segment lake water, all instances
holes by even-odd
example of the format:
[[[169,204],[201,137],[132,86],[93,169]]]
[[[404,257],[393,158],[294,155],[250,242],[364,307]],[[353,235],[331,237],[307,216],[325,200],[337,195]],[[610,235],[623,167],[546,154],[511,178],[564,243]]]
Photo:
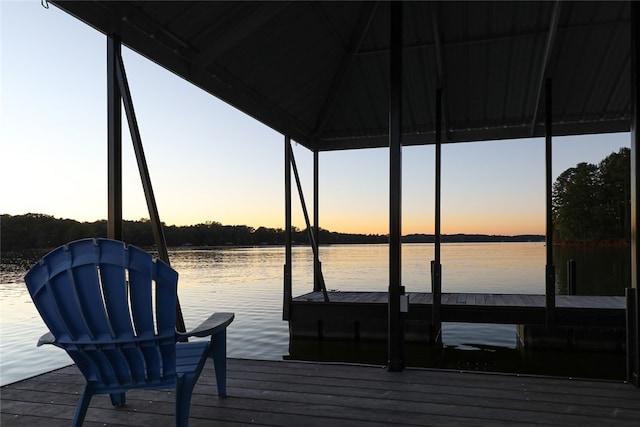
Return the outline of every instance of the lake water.
[[[233,311],[237,316],[228,331],[228,357],[278,360],[289,357],[288,325],[282,318],[284,247],[267,247],[197,249],[183,248],[170,250],[171,264],[180,273],[179,296],[188,330],[216,311]],[[443,348],[418,347],[408,350],[407,363],[421,366],[599,377],[621,379],[624,374],[624,354],[593,353],[577,355],[540,351],[523,353],[517,346],[514,325],[444,324],[443,329]],[[461,243],[442,245],[443,292],[512,293],[544,294],[545,247],[543,243]],[[36,342],[46,329],[31,301],[23,281],[24,272],[44,253],[3,253],[0,277],[0,383],[4,385],[69,364],[70,360],[62,350],[49,346],[35,347]],[[333,245],[320,248],[326,288],[338,291],[386,291],[388,287],[388,245]],[[578,293],[592,295],[623,295],[630,277],[628,248],[558,248],[556,255],[558,293],[566,293],[565,264],[567,259],[577,259]],[[384,363],[385,345],[358,343],[307,344],[304,359],[358,361],[376,363]],[[402,256],[402,282],[408,292],[430,292],[430,262],[433,257],[433,244],[404,244]],[[312,291],[312,251],[306,247],[293,247],[293,295],[300,295]]]

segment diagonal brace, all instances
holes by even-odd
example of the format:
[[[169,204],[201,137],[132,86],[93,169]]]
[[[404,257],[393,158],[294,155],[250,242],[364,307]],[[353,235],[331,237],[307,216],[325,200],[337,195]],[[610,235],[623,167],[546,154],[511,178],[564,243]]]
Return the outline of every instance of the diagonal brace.
[[[303,213],[305,218],[308,235],[312,250],[314,255],[314,259],[318,259],[318,248],[311,225],[302,189],[301,183],[292,149],[290,143],[289,143],[287,147],[291,161],[291,165],[293,169]],[[330,302],[329,299],[326,287],[321,269],[317,269],[318,280],[321,286],[325,302]]]

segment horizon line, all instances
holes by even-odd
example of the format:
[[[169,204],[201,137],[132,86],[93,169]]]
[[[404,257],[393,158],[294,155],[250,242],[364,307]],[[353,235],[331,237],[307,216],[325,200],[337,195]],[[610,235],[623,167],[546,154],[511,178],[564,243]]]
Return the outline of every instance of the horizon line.
[[[481,232],[455,232],[453,233],[441,233],[440,236],[460,236],[464,235],[469,236],[514,237],[523,236],[546,237],[546,233],[527,233],[501,234]],[[248,227],[256,230],[260,228],[267,228],[284,230],[284,227],[272,227],[261,225],[257,227],[245,224],[224,224],[218,221],[209,220],[207,221],[181,225],[173,224],[167,224],[162,220],[164,227],[189,227],[201,225],[218,224],[222,226],[239,227]],[[24,214],[17,214],[1,213],[0,216],[29,216],[27,215],[50,217],[56,220],[68,220],[80,223],[86,223],[107,222],[108,220],[103,218],[95,220],[80,220],[72,218],[56,217],[55,215],[33,212],[29,212]],[[361,235],[365,236],[369,235],[378,236],[389,236],[389,233],[366,233],[335,231],[320,227],[320,229],[331,233]],[[402,234],[401,237],[416,236],[435,236],[435,233],[421,232],[410,232],[412,233]],[[142,222],[151,221],[150,218],[140,218],[135,220],[122,218],[122,222]],[[292,227],[302,231],[306,230],[306,227],[302,228],[294,226]]]

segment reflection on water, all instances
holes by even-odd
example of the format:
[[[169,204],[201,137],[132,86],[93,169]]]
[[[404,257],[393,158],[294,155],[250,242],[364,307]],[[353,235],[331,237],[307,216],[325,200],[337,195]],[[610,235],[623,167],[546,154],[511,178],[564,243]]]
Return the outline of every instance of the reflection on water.
[[[228,356],[233,357],[277,360],[290,355],[288,325],[282,318],[284,247],[264,247],[243,248],[170,249],[171,264],[179,273],[179,295],[187,327],[193,327],[213,312],[234,311],[237,317],[228,330]],[[564,355],[546,352],[523,353],[517,348],[514,325],[444,324],[443,329],[444,347],[407,346],[407,363],[416,366],[540,373],[581,376],[593,369],[595,354]],[[486,244],[446,244],[442,246],[443,292],[544,293],[545,247],[540,243],[490,243]],[[29,297],[22,279],[25,272],[43,253],[3,254],[0,276],[0,383],[5,384],[70,363],[64,351],[51,347],[35,347],[36,341],[46,330]],[[386,291],[388,287],[388,245],[337,245],[320,248],[325,281],[329,289],[345,291]],[[621,295],[630,276],[619,252],[611,251],[611,255],[602,254],[612,248],[597,248],[591,252],[569,253],[558,251],[558,259],[576,258],[578,265],[579,293]],[[291,355],[296,358],[318,360],[338,360],[382,364],[386,362],[386,343],[296,343],[291,345]],[[430,288],[430,262],[433,258],[433,244],[405,244],[402,255],[402,280],[408,292],[428,292]],[[313,258],[310,248],[296,246],[293,250],[293,294],[300,295],[312,290]],[[621,379],[625,355],[598,355],[600,368],[596,376]],[[567,283],[562,281],[562,261],[558,261],[558,292],[565,293]]]
[[[443,323],[443,346],[431,346],[426,344],[406,343],[404,349],[405,366],[457,370],[513,373],[535,375],[547,375],[578,378],[593,378],[623,380],[626,374],[626,360],[624,352],[594,352],[543,350],[538,349],[525,351],[517,345],[514,325],[468,324]],[[311,361],[364,363],[379,365],[385,365],[387,361],[387,344],[383,342],[317,341],[301,339],[296,339],[291,342],[289,359]]]
[[[0,272],[0,384],[3,385],[29,376],[48,371],[69,364],[70,360],[65,353],[51,346],[47,346],[36,349],[37,338],[48,331],[33,305],[23,280],[24,274],[31,265],[45,253],[41,251],[29,251],[17,253],[9,252],[2,253],[2,262]]]

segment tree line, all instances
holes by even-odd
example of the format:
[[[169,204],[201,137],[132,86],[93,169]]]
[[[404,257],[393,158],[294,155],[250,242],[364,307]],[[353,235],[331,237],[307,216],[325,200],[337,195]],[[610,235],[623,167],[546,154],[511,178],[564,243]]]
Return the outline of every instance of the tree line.
[[[556,179],[552,189],[552,214],[554,226],[554,241],[562,243],[583,243],[607,241],[612,242],[629,242],[631,210],[630,195],[630,148],[622,148],[617,152],[612,153],[597,165],[584,162],[566,170]]]
[[[107,237],[107,221],[81,222],[70,219],[60,219],[49,215],[30,213],[23,215],[0,214],[0,251],[9,251],[54,248],[71,241],[88,237]],[[186,226],[162,225],[168,246],[226,246],[285,245],[284,229],[263,227],[255,228],[244,225],[223,225],[218,222],[211,221],[201,224]],[[123,240],[131,244],[142,247],[150,247],[155,244],[149,219],[142,219],[137,221],[123,221]],[[386,235],[338,233],[320,229],[318,241],[329,244],[350,243],[385,243],[389,240]],[[293,226],[292,239],[296,244],[308,244],[308,233]]]
[[[50,249],[80,238],[107,236],[107,221],[81,222],[69,219],[59,219],[49,215],[31,213],[23,215],[0,215],[0,251],[13,251],[33,249]],[[163,226],[168,247],[187,246],[240,246],[285,245],[285,233],[283,229],[262,227],[256,228],[244,225],[223,225],[218,222],[205,222],[207,223],[187,226]],[[333,232],[320,228],[318,241],[322,244],[365,244],[388,243],[388,236],[377,234],[358,234]],[[142,219],[138,221],[123,221],[123,240],[140,247],[150,247],[155,244],[149,219]],[[511,236],[472,234],[442,235],[442,242],[481,242],[544,241],[544,235],[527,235]],[[404,243],[434,243],[434,234],[411,234],[403,237]],[[293,227],[292,238],[295,244],[309,245],[307,229],[303,230]]]

